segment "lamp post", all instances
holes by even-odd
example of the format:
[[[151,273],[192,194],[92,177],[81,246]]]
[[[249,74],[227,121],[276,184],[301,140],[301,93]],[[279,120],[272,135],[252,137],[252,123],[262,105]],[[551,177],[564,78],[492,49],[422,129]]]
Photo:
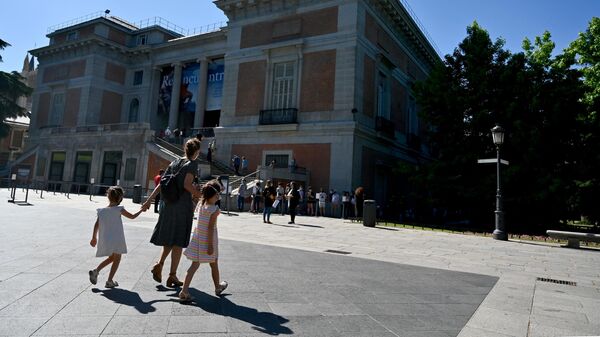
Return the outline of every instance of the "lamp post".
[[[502,209],[502,196],[501,192],[500,171],[501,162],[500,153],[500,146],[504,143],[504,139],[505,131],[501,126],[497,125],[491,130],[492,133],[493,141],[496,146],[497,154],[497,186],[496,199],[495,222],[495,229],[493,233],[493,238],[497,240],[508,240],[508,236],[506,232],[504,220],[504,213]]]

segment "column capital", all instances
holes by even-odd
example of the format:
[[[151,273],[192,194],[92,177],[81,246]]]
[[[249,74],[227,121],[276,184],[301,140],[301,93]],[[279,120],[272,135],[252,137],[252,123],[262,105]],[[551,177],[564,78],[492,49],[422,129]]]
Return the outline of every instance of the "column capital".
[[[179,67],[181,68],[183,65],[183,63],[181,62],[175,62],[170,65],[176,68]]]
[[[201,58],[197,58],[196,61],[196,62],[201,63],[208,63],[210,60],[206,57],[199,57]]]

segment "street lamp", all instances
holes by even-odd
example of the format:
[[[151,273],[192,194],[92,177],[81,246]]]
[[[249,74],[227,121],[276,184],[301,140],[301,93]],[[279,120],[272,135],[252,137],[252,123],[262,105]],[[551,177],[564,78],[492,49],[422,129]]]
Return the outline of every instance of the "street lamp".
[[[501,126],[497,125],[491,130],[492,133],[493,141],[496,146],[497,154],[497,188],[496,199],[495,222],[495,229],[493,233],[493,238],[497,240],[508,240],[508,236],[506,232],[504,220],[504,213],[502,209],[502,197],[501,193],[500,172],[501,161],[500,154],[500,147],[504,142],[505,130]]]

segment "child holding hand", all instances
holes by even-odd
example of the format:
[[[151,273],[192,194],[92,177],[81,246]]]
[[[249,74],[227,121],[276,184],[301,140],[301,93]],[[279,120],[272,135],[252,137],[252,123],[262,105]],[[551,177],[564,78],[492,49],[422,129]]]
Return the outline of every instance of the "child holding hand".
[[[125,210],[123,206],[119,206],[123,198],[124,193],[122,188],[118,186],[113,186],[108,189],[107,196],[110,204],[106,207],[97,209],[97,219],[94,226],[92,238],[89,244],[93,247],[97,247],[96,257],[100,257],[109,256],[94,269],[89,271],[89,278],[91,283],[95,285],[100,271],[105,267],[112,263],[105,288],[113,288],[119,285],[113,278],[118,268],[121,259],[121,255],[127,253],[127,249],[125,239],[121,215],[134,220],[141,212],[146,210],[141,209],[133,215]]]

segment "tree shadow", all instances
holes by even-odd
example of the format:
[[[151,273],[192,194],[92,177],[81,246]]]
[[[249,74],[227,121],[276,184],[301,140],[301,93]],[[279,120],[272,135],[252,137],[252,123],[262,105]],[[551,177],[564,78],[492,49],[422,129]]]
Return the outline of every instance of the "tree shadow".
[[[238,305],[231,301],[224,294],[220,297],[215,297],[195,289],[190,289],[189,292],[195,299],[191,302],[186,304],[182,303],[182,305],[192,305],[200,308],[207,312],[218,315],[230,317],[253,325],[252,330],[270,335],[293,334],[292,330],[282,325],[290,321],[286,318],[270,312],[260,312],[254,308]]]
[[[93,288],[92,291],[94,293],[99,293],[106,298],[116,303],[133,307],[140,313],[145,314],[156,311],[156,308],[152,304],[159,302],[168,302],[171,300],[155,300],[147,302],[144,302],[141,298],[138,293],[123,289],[119,288],[114,288],[102,290],[102,289]]]

